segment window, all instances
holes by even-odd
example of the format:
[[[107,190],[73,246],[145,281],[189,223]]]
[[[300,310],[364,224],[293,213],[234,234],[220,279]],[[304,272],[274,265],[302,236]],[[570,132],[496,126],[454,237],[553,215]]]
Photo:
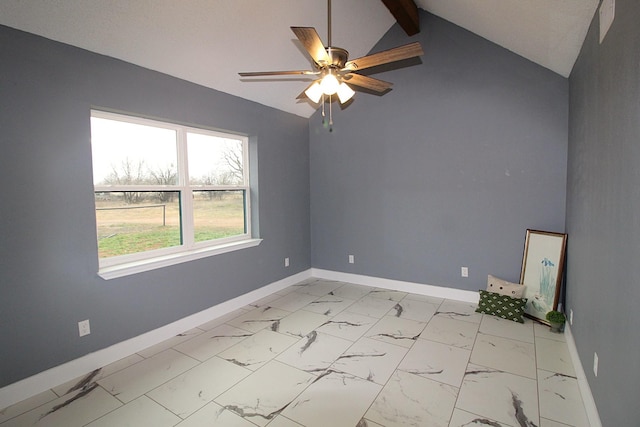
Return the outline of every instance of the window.
[[[251,240],[250,199],[248,168],[248,141],[247,137],[93,110],[91,116],[91,138],[100,274],[132,268],[131,273],[148,269],[196,258],[239,248]]]

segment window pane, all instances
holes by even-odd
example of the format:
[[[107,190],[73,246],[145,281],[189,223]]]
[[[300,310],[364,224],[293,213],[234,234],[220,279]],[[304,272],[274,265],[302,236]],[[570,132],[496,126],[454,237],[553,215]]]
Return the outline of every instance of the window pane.
[[[130,184],[171,185],[177,184],[177,160],[176,131],[173,130],[95,117],[91,117],[91,138],[94,180],[94,185],[126,185]]]
[[[243,148],[242,141],[194,133],[187,133],[188,162],[189,166],[189,182],[193,185],[242,185],[244,181]]]
[[[194,215],[195,241],[199,242],[245,234],[246,232],[245,207],[245,200],[244,191],[193,191]]]
[[[180,206],[180,192],[95,192],[99,259],[181,245]]]

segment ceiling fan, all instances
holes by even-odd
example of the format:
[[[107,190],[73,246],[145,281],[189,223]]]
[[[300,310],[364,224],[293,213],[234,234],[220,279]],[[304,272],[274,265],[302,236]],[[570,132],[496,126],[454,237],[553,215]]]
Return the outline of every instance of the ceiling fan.
[[[368,68],[419,56],[425,54],[419,42],[415,42],[352,60],[348,59],[348,51],[342,48],[331,46],[331,0],[328,0],[328,44],[326,48],[314,27],[291,27],[293,32],[312,58],[315,70],[268,71],[264,72],[239,72],[240,77],[284,76],[301,75],[318,76],[298,98],[306,97],[315,104],[322,102],[324,119],[324,109],[325,97],[328,97],[330,114],[329,125],[332,126],[331,107],[332,96],[337,95],[341,105],[352,98],[355,93],[350,85],[370,90],[382,95],[392,87],[392,83],[356,73]]]

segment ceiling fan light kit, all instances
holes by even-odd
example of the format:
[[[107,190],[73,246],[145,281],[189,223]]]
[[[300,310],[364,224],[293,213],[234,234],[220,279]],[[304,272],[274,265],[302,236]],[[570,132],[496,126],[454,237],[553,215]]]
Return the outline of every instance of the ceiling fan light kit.
[[[340,84],[337,77],[329,71],[322,79],[320,84],[322,91],[325,95],[332,95],[336,93]]]
[[[331,0],[328,0],[328,46],[324,45],[314,27],[290,27],[311,58],[312,58],[315,70],[252,72],[242,72],[238,74],[242,77],[304,75],[321,76],[305,89],[304,94],[309,100],[315,104],[322,102],[324,123],[324,104],[327,96],[329,100],[330,118],[332,96],[337,94],[339,100],[342,105],[354,96],[355,92],[349,85],[363,88],[382,95],[391,88],[392,83],[387,82],[356,73],[364,69],[419,56],[424,54],[421,45],[416,42],[348,61],[348,50],[331,46]],[[332,118],[329,122],[331,132]]]
[[[346,83],[342,82],[339,86],[337,92],[338,97],[341,104],[343,104],[352,98],[355,93],[355,91],[349,87]]]
[[[312,101],[314,103],[318,103],[323,95],[323,91],[321,86],[319,82],[317,81],[316,81],[310,85],[304,92],[308,99]]]

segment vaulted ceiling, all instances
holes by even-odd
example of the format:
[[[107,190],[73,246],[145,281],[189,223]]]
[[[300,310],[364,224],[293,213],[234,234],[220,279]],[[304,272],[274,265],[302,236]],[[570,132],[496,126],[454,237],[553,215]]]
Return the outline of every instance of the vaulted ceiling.
[[[276,82],[266,79],[244,82],[237,76],[239,71],[286,70],[308,69],[311,65],[308,56],[291,31],[290,26],[314,26],[323,40],[327,41],[327,2],[323,0],[189,0],[1,0],[0,5],[0,24],[26,31],[155,70],[308,118],[315,110],[308,102],[296,101],[296,97],[308,84],[308,80],[298,77]],[[414,0],[417,6],[471,31],[565,77],[569,75],[600,0]],[[332,7],[332,45],[347,48],[352,58],[366,55],[396,21],[382,1],[366,0],[334,0]],[[422,61],[430,60],[426,51]]]

